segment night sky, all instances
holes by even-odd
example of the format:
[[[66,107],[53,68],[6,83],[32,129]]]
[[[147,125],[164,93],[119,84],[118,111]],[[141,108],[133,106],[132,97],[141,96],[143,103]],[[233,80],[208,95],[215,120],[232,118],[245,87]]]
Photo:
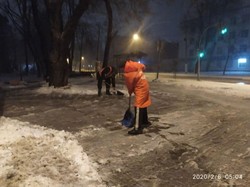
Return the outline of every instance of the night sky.
[[[159,0],[152,0],[150,3],[151,13],[147,16],[144,17],[141,23],[131,21],[130,24],[125,27],[123,27],[119,33],[121,35],[130,35],[134,33],[139,31],[144,34],[151,38],[151,40],[155,40],[162,39],[166,40],[170,42],[178,42],[180,39],[181,35],[180,26],[180,22],[183,18],[187,11],[187,7],[188,2],[184,0],[175,0],[170,2],[172,3],[166,3],[165,1]]]
[[[145,20],[153,26],[148,27],[149,32],[152,33],[153,37],[156,39],[164,39],[168,41],[177,41],[179,40],[181,35],[180,26],[180,22],[183,18],[184,14],[186,14],[187,10],[187,1],[183,0],[176,0],[171,3],[172,4],[167,4],[159,1],[160,3],[153,2],[151,3],[152,11],[152,16]]]

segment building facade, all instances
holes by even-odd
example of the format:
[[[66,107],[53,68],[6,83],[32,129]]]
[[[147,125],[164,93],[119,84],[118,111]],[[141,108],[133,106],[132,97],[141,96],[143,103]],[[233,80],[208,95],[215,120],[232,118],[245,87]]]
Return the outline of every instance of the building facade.
[[[190,19],[183,22],[185,26],[183,30],[183,40],[179,44],[179,60],[178,71],[184,71],[191,72],[195,71],[195,67],[199,57],[199,53],[202,51],[204,55],[201,59],[201,71],[221,71],[225,72],[230,71],[250,71],[250,1],[242,1],[242,3],[227,8],[224,12],[217,15],[208,21],[206,20],[203,22],[210,22],[200,30],[199,27],[199,19],[197,18]],[[228,32],[221,33],[221,30],[226,28]]]

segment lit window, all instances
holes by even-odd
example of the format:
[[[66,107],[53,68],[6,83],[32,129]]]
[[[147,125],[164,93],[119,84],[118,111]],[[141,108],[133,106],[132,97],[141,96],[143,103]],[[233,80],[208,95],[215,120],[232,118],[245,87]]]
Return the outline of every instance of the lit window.
[[[239,58],[238,61],[238,63],[246,63],[247,61],[247,59],[245,58]]]
[[[246,67],[247,59],[245,58],[239,58],[238,61],[238,68],[245,68]]]

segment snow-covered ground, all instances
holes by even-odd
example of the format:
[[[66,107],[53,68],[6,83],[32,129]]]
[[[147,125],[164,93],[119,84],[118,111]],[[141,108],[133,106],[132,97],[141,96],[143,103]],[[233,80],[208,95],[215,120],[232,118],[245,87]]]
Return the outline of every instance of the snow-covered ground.
[[[100,187],[105,185],[102,181],[101,176],[97,173],[98,168],[97,164],[92,161],[78,143],[74,135],[68,132],[55,130],[16,120],[2,116],[0,120],[0,186],[16,186],[24,187],[29,186],[33,187],[38,186],[53,186],[57,187],[66,186],[77,186]],[[244,98],[249,98],[250,89],[250,85],[214,82],[206,81],[160,79],[159,81],[178,85],[179,87],[204,89],[207,92]],[[70,80],[70,86],[56,89],[50,88],[45,84],[35,90],[38,94],[51,94],[53,93],[71,95],[71,94],[86,95],[96,95],[96,83],[94,80],[82,89],[81,82],[87,80],[80,78],[75,78]],[[7,85],[1,82],[0,86],[5,89],[12,89],[13,85]],[[126,92],[125,86],[120,85],[120,90]],[[27,83],[18,86],[27,86]],[[149,75],[149,80],[153,79]]]
[[[0,120],[0,177],[0,186],[5,186],[9,178],[13,178],[12,182],[9,186],[53,186],[57,187],[62,186],[102,186],[100,177],[97,172],[95,166],[88,157],[82,148],[71,134],[63,131],[58,131],[45,128],[5,117],[1,117]]]
[[[96,164],[92,162],[72,134],[68,132],[55,130],[23,122],[2,116],[0,120],[0,186],[15,186],[24,187],[29,186],[33,187],[40,186],[51,186],[55,187],[70,186],[78,187],[87,186],[99,187],[104,186],[98,173],[97,174]],[[65,88],[53,89],[52,87],[48,87],[45,83],[35,91],[40,94],[49,94],[53,93],[62,94],[95,94],[96,92],[93,84],[89,89],[83,89],[76,84],[83,79],[73,79],[72,86]],[[30,85],[26,82],[18,82],[18,85],[7,84],[2,81],[0,85],[3,89],[23,88]],[[12,180],[7,180],[11,178]]]

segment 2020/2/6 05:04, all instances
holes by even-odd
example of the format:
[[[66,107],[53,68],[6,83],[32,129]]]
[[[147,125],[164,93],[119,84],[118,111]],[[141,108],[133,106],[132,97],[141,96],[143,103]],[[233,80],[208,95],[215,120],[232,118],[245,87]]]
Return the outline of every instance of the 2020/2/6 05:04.
[[[241,174],[193,174],[193,179],[196,180],[210,180],[225,179],[243,179],[243,175]]]

